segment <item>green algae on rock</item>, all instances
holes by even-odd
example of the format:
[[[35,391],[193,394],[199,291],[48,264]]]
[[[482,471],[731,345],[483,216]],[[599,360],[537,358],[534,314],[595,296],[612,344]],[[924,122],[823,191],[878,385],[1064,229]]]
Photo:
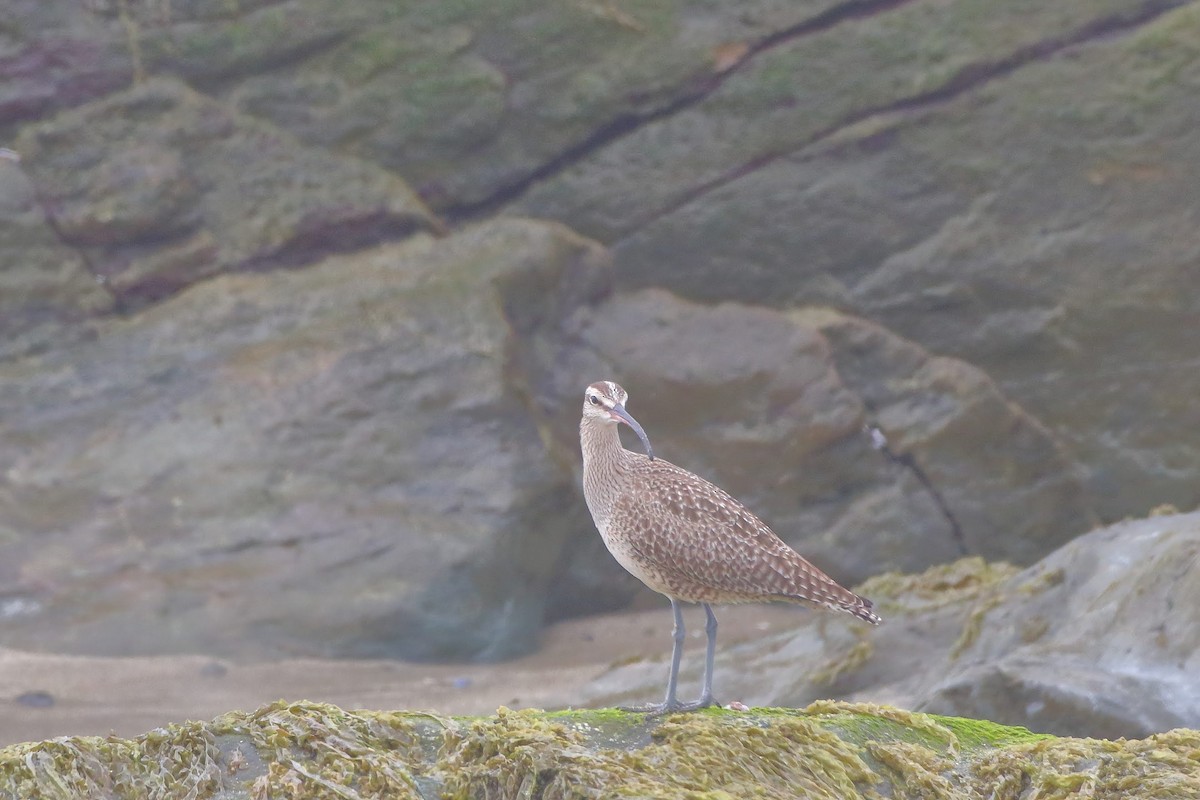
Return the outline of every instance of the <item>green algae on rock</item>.
[[[1005,562],[990,563],[978,556],[970,556],[949,563],[933,565],[922,572],[913,574],[890,572],[871,577],[855,590],[875,598],[881,609],[915,611],[978,599],[998,584],[1018,573],[1021,569]]]
[[[251,712],[230,712],[208,723],[173,725],[133,738],[67,737],[0,748],[0,797],[39,798],[71,797],[232,799],[237,798],[451,798],[458,799],[643,797],[648,798],[897,798],[1064,798],[1084,793],[1096,797],[1200,797],[1200,732],[1181,729],[1135,741],[1060,738],[978,720],[933,716],[880,705],[823,701],[802,709],[757,708],[744,712],[715,709],[658,719],[609,709],[550,712],[501,709],[491,717],[457,718],[414,712],[346,711],[328,704],[280,701]]]
[[[464,734],[448,734],[449,757],[446,763],[455,769],[447,774],[447,795],[454,798],[519,797],[566,798],[600,796],[663,797],[793,797],[798,790],[810,798],[859,797],[859,788],[874,784],[876,777],[858,755],[858,749],[806,717],[792,714],[738,714],[718,710],[653,719],[632,712],[616,718],[635,735],[613,747],[613,717],[605,713],[596,727],[589,720],[593,712],[548,717],[542,711],[501,711],[497,717],[473,722]]]
[[[221,787],[222,773],[215,737],[209,725],[190,722],[155,730],[133,739],[93,737],[61,737],[45,741],[13,745],[0,750],[0,796],[8,798],[132,797],[211,797]]]
[[[107,797],[120,798],[301,797],[314,799],[367,797],[420,798],[409,764],[422,762],[409,751],[418,741],[417,731],[428,719],[418,714],[364,711],[346,712],[330,704],[279,702],[249,713],[231,712],[208,723],[192,722],[159,728],[129,740],[115,737],[62,737],[42,742],[14,745],[0,750],[0,797],[26,798]]]
[[[225,735],[243,735],[266,766],[265,771],[254,780],[253,789],[270,797],[291,795],[316,798],[363,797],[415,798],[420,796],[410,765],[420,762],[420,755],[410,751],[419,747],[414,715],[395,712],[346,712],[332,705],[308,703],[287,704],[280,702],[262,708],[250,714],[228,714],[213,721],[213,728]]]

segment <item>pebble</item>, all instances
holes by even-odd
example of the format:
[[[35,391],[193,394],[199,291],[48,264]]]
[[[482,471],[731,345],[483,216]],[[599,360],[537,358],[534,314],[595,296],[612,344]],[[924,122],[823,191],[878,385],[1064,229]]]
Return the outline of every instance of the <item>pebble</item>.
[[[31,708],[49,708],[54,706],[56,702],[54,696],[48,692],[40,690],[26,692],[16,697],[15,702],[20,705]]]

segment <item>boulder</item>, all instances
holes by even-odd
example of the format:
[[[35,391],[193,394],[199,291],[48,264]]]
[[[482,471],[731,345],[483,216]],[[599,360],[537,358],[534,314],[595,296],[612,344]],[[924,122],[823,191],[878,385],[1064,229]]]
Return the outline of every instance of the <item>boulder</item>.
[[[1200,624],[1190,612],[1200,601],[1196,571],[1200,561],[1200,514],[1160,516],[1118,524],[1075,539],[1035,566],[997,587],[998,595],[984,599],[972,609],[966,638],[951,653],[953,658],[944,671],[932,671],[917,707],[934,712],[967,715],[993,711],[995,720],[1056,732],[1085,730],[1097,737],[1139,736],[1180,726],[1200,727],[1200,691],[1194,678],[1200,668]]]
[[[81,342],[0,363],[0,405],[6,409],[0,455],[0,581],[6,602],[0,633],[9,646],[102,654],[194,652],[263,657],[284,654],[496,659],[529,650],[535,641],[560,548],[580,503],[572,479],[549,460],[513,375],[513,343],[536,309],[542,328],[607,290],[604,251],[555,225],[510,220],[469,228],[441,241],[421,234],[405,242],[324,260],[303,270],[217,276],[127,317],[91,319]]]
[[[937,714],[988,715],[995,721],[1061,735],[1134,738],[1177,727],[1200,727],[1200,695],[1195,688],[1200,627],[1185,611],[1200,601],[1194,576],[1200,545],[1200,512],[1124,522],[1080,536],[1026,570],[973,558],[932,568],[921,575],[882,575],[857,588],[874,601],[885,622],[878,629],[824,614],[807,622],[799,610],[794,629],[725,650],[717,659],[717,694],[751,704],[800,706],[827,696],[894,703]],[[591,685],[584,699],[599,706],[660,693],[666,664],[655,658],[617,667]],[[695,660],[685,672],[685,696],[698,687],[699,665]]]

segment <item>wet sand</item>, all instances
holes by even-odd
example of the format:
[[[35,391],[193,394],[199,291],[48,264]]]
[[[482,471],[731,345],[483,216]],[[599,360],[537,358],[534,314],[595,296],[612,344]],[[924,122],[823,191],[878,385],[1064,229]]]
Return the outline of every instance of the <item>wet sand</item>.
[[[276,699],[326,701],[347,708],[427,710],[447,714],[487,714],[500,706],[554,708],[576,705],[583,686],[616,664],[643,658],[663,663],[663,682],[670,648],[671,614],[665,603],[662,608],[590,617],[556,624],[545,631],[539,651],[524,658],[498,664],[414,664],[405,662],[298,659],[255,663],[239,663],[200,656],[109,658],[33,653],[0,649],[0,745],[67,735],[135,735],[169,723],[194,719],[207,720],[229,710],[250,710]],[[789,607],[747,606],[719,609],[721,647],[804,624],[805,615]],[[685,616],[688,629],[688,658],[702,658],[704,618],[700,608],[689,608]],[[658,701],[657,691],[645,701]]]

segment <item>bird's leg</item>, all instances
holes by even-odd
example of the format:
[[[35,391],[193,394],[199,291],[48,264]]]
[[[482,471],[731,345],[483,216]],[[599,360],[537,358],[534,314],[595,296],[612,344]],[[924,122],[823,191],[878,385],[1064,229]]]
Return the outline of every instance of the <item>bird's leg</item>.
[[[677,683],[686,632],[680,603],[672,598],[671,600],[675,621],[673,632],[673,649],[666,697],[663,703],[622,709],[655,715],[667,713],[693,711],[715,705],[712,689],[714,666],[716,637],[718,625],[716,617],[709,603],[702,603],[707,617],[706,630],[706,658],[702,692],[697,701],[689,703],[680,703],[677,698]]]
[[[702,694],[695,704],[695,708],[703,708],[716,704],[713,698],[712,686],[713,680],[716,638],[718,626],[716,617],[709,603],[702,603],[707,617],[706,630],[707,641],[706,646],[706,658]]]
[[[663,703],[637,707],[622,707],[621,710],[639,712],[654,715],[683,710],[692,710],[692,703],[685,706],[679,703],[676,696],[678,674],[681,662],[683,646],[686,634],[681,605],[673,598],[669,598],[674,612],[673,647],[666,697]]]
[[[681,662],[682,652],[686,634],[681,605],[676,599],[670,598],[674,616],[673,639],[673,646],[670,671],[668,681],[666,697],[664,703],[665,710],[672,710],[679,705],[676,697],[677,681]]]

